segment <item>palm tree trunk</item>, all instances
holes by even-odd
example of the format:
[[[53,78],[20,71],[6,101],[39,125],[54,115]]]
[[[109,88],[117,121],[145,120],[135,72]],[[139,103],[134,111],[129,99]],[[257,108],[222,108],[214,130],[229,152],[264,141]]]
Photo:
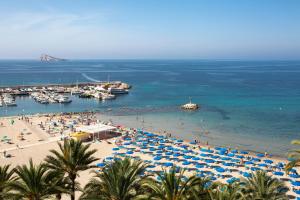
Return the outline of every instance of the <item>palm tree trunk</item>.
[[[71,188],[71,200],[75,200],[75,183],[76,185],[75,180],[76,176],[74,177],[70,177],[71,179],[71,185],[72,183]]]

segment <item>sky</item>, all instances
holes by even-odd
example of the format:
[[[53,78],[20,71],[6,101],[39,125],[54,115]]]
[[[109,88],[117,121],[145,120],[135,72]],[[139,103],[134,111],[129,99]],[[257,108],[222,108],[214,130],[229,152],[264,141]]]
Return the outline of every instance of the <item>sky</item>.
[[[73,59],[245,59],[300,60],[300,0],[294,0],[117,0],[0,0],[0,59],[37,59],[43,53],[59,57]]]

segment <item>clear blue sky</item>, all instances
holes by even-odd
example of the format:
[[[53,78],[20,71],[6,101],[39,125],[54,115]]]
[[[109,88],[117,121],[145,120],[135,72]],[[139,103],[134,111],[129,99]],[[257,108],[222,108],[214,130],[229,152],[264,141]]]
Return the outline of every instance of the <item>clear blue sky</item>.
[[[36,58],[42,53],[47,53],[56,56],[71,58],[141,58],[230,59],[300,59],[300,0],[118,0],[7,0],[0,2],[0,58]]]

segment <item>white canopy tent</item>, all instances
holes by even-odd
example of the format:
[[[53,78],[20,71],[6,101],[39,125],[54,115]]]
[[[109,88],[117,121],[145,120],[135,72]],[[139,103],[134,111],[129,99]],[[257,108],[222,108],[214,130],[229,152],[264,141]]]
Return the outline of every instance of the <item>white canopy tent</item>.
[[[106,134],[106,133],[111,131],[116,130],[116,127],[103,124],[99,123],[96,124],[83,126],[84,125],[77,127],[76,126],[76,130],[81,132],[90,133],[88,134],[93,134],[93,139],[95,139],[95,134],[97,134],[99,139],[99,135],[102,134]]]

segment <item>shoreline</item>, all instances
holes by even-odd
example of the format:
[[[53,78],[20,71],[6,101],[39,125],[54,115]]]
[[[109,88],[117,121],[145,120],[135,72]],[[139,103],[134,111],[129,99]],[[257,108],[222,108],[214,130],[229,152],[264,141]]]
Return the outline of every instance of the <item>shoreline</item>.
[[[165,136],[162,129],[156,126],[146,127],[145,128],[137,126],[130,126],[130,124],[134,124],[137,122],[131,122],[134,120],[129,119],[129,117],[125,115],[110,115],[106,113],[108,112],[98,111],[85,111],[81,112],[60,112],[54,113],[56,112],[44,113],[27,114],[23,115],[23,116],[28,117],[40,117],[59,116],[63,115],[66,116],[90,114],[94,114],[97,118],[99,120],[103,121],[110,122],[115,125],[122,125],[128,128],[135,128],[133,129],[139,128],[149,132],[155,133],[156,134]],[[233,147],[229,147],[225,145],[220,145],[208,144],[204,141],[203,143],[203,140],[198,140],[198,144],[203,147],[215,148],[216,147],[224,147],[226,148],[237,149]],[[270,158],[281,161],[287,161],[287,157],[286,156],[273,154],[272,152],[267,152],[270,157]],[[266,152],[257,151],[243,148],[243,149],[238,148],[238,150],[241,150],[248,151],[250,155],[263,154]],[[189,143],[195,140],[191,139],[185,139],[171,133],[173,138],[174,137],[178,139],[183,139],[185,143]],[[1,117],[0,118],[1,119],[11,119],[22,116],[21,113],[20,115],[5,116]],[[122,121],[122,119],[118,121],[118,117],[126,118],[128,120]],[[129,121],[132,123],[125,123]],[[144,124],[148,124],[145,121]]]

